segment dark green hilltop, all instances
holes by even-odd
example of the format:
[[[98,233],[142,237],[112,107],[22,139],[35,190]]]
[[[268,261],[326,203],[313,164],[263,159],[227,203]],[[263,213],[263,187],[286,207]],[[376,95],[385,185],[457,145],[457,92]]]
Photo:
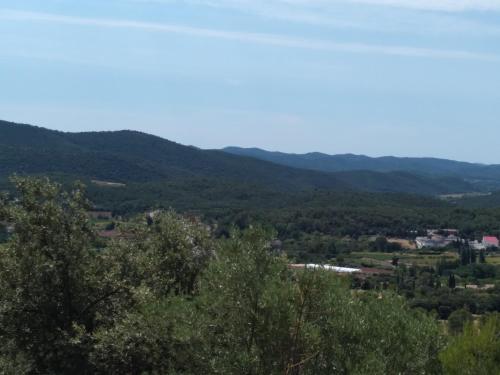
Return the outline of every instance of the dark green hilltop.
[[[458,173],[435,173],[423,174],[421,169],[373,167],[373,163],[356,161],[350,166],[336,167],[334,162],[319,161],[311,156],[302,157],[282,154],[278,157],[263,156],[263,152],[256,153],[228,149],[224,151],[200,149],[182,145],[154,136],[134,131],[67,133],[55,131],[33,126],[0,121],[0,177],[5,178],[13,173],[28,174],[59,174],[92,179],[126,183],[151,183],[156,182],[203,181],[210,180],[214,185],[227,184],[253,186],[257,189],[294,192],[315,189],[338,191],[393,192],[433,195],[470,192],[480,189],[472,180],[460,177]],[[424,159],[419,165],[425,165]]]
[[[326,172],[357,171],[390,172],[405,172],[429,177],[452,178],[460,178],[470,183],[477,189],[481,190],[500,189],[500,165],[489,165],[434,158],[415,158],[387,156],[374,158],[362,155],[345,154],[331,155],[320,153],[294,154],[267,151],[257,148],[226,147],[223,151],[236,155],[251,157],[293,167]]]

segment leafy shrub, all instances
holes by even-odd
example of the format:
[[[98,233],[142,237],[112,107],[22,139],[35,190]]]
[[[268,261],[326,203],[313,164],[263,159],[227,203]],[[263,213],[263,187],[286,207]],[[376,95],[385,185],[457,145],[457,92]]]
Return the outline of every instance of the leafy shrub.
[[[440,355],[443,365],[445,374],[450,375],[461,375],[465,374],[484,375],[500,374],[500,316],[496,314],[490,316],[478,326],[471,323],[467,324],[463,332],[463,334],[452,340],[448,347]]]

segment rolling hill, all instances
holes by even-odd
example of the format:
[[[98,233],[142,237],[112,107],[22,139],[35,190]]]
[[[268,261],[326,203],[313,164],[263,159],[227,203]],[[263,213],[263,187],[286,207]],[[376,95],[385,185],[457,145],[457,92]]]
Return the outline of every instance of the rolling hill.
[[[345,154],[341,155],[330,155],[321,153],[293,154],[266,151],[258,148],[249,148],[227,147],[223,151],[236,155],[247,156],[288,166],[326,172],[357,171],[363,170],[377,172],[404,172],[426,176],[462,178],[481,190],[493,190],[500,189],[500,165],[488,165],[433,158],[402,158],[389,156],[374,158],[362,155]]]
[[[260,184],[285,190],[291,190],[315,188],[336,189],[345,189],[350,188],[332,175],[286,167],[249,158],[233,156],[219,151],[206,151],[181,145],[161,138],[133,131],[74,133],[64,133],[36,127],[5,122],[0,122],[0,176],[4,177],[14,173],[35,174],[58,173],[126,183],[133,182],[171,181],[180,179],[211,178],[236,181],[247,184]]]
[[[33,126],[0,121],[0,178],[5,178],[13,173],[30,174],[59,174],[84,178],[127,183],[168,183],[196,185],[196,181],[204,181],[203,186],[216,184],[229,191],[238,185],[276,191],[302,191],[314,189],[341,191],[400,192],[432,195],[473,191],[474,187],[463,179],[445,176],[425,176],[404,171],[375,171],[359,170],[324,171],[307,169],[304,165],[289,166],[276,160],[260,160],[253,155],[238,155],[217,150],[204,150],[175,143],[162,138],[134,131],[67,133],[55,131]]]

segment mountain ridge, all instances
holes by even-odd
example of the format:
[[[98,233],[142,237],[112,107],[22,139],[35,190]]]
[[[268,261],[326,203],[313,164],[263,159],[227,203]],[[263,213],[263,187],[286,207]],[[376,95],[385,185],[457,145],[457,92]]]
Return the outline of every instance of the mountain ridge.
[[[388,172],[389,173],[365,170],[343,171],[335,173],[285,165],[271,161],[267,161],[246,155],[234,155],[221,150],[205,150],[179,144],[163,138],[132,130],[70,133],[56,131],[29,125],[0,121],[0,177],[4,178],[13,173],[33,174],[56,173],[87,177],[99,180],[140,183],[156,181],[173,181],[199,179],[211,179],[227,185],[229,190],[232,184],[259,186],[276,190],[293,191],[320,189],[344,191],[400,192],[431,195],[468,192],[474,189],[472,185],[458,178],[453,180],[415,175],[406,171]]]
[[[500,189],[500,164],[489,164],[474,163],[429,157],[418,158],[414,157],[396,157],[392,156],[372,157],[363,155],[347,154],[330,155],[316,152],[303,154],[286,153],[273,151],[268,151],[258,148],[242,148],[234,147],[225,147],[222,151],[237,155],[248,156],[284,165],[325,172],[337,172],[362,170],[378,172],[392,172],[403,171],[426,176],[457,177],[467,180],[482,190],[495,189]]]
[[[323,158],[338,157],[342,157],[356,159],[362,159],[381,160],[386,159],[409,160],[432,160],[466,164],[480,166],[500,166],[500,164],[492,164],[476,162],[462,161],[453,159],[428,156],[426,157],[397,156],[391,155],[375,156],[371,156],[363,154],[348,153],[334,154],[329,154],[324,152],[316,151],[302,153],[290,152],[284,152],[276,150],[268,150],[258,147],[250,147],[226,146],[220,150],[227,152],[237,152],[240,150],[244,152],[260,152],[270,154],[275,154],[287,156],[291,156],[309,158],[313,158],[315,157],[319,159]]]

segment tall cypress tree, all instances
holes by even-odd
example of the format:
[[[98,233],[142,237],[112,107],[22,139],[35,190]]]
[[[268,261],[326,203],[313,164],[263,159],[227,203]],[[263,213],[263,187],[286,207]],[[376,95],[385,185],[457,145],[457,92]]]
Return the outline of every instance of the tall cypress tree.
[[[452,273],[449,275],[448,286],[450,289],[454,289],[456,286],[456,281],[455,277],[453,273]]]
[[[479,262],[483,264],[486,263],[485,255],[485,251],[483,250],[482,249],[479,253]]]

